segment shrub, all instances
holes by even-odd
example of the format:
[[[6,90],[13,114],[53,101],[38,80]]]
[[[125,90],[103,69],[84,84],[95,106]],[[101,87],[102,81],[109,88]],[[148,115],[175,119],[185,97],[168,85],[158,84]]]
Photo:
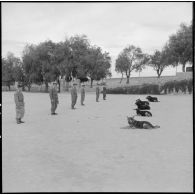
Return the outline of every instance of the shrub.
[[[176,94],[177,93],[181,90],[183,93],[187,93],[186,92],[188,88],[189,93],[191,93],[193,88],[192,81],[192,79],[187,80],[185,79],[186,80],[174,81],[169,81],[165,83],[164,84],[161,88],[161,91],[164,90],[164,93],[167,94],[167,92],[170,93],[172,93],[175,88],[175,90]]]
[[[108,88],[107,91],[108,94],[126,94],[127,92],[126,93],[126,88],[124,87],[117,87],[115,88]]]
[[[166,82],[166,84],[165,82],[163,86],[162,84],[160,91],[162,92],[164,89],[164,94],[167,94],[168,90],[168,82]]]
[[[175,92],[178,93],[180,89],[179,82],[175,82],[174,84]]]
[[[170,81],[168,82],[167,83],[168,93],[173,93],[174,89],[175,82],[174,81]]]
[[[187,84],[188,91],[191,95],[193,87],[193,83],[192,79],[189,79],[187,83]]]
[[[159,87],[158,85],[150,84],[144,84],[140,86],[135,85],[137,86],[131,86],[121,87],[111,88],[107,89],[107,93],[112,94],[160,94]]]
[[[180,90],[184,93],[186,94],[186,90],[188,81],[186,80],[183,80],[179,81]]]

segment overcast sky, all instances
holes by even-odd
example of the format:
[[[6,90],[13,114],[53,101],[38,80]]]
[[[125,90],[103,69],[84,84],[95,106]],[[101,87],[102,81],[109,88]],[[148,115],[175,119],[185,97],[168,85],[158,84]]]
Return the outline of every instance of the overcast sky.
[[[170,35],[174,33],[179,29],[179,25],[182,23],[190,24],[192,20],[192,2],[153,2],[99,3],[16,3],[6,3],[2,3],[2,55],[5,56],[8,51],[13,52],[16,56],[21,57],[22,51],[26,43],[32,43],[36,44],[49,39],[55,42],[63,41],[65,37],[69,37],[78,34],[86,34],[91,44],[100,46],[105,51],[109,52],[112,59],[112,71],[113,77],[120,76],[115,73],[114,68],[114,62],[118,55],[124,48],[130,44],[141,47],[142,51],[151,54],[157,49],[161,49],[168,39]],[[150,68],[148,68],[141,73],[141,76],[152,76],[157,74]],[[168,68],[163,75],[168,75],[175,74],[175,70]],[[137,76],[139,74],[134,72],[133,76]]]

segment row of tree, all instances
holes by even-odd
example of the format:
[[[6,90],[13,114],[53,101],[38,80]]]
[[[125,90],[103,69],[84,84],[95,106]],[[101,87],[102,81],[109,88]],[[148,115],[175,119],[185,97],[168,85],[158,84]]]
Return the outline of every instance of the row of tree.
[[[23,51],[22,59],[16,58],[12,53],[8,53],[7,57],[2,59],[2,81],[9,87],[15,81],[22,82],[25,87],[26,85],[30,91],[31,86],[33,83],[40,84],[44,83],[46,87],[45,90],[48,91],[48,83],[52,81],[57,80],[61,77],[64,77],[67,82],[75,79],[90,78],[92,88],[93,81],[103,79],[111,75],[110,69],[111,65],[111,59],[108,52],[103,52],[100,47],[90,45],[89,41],[85,35],[79,36],[78,35],[66,39],[64,42],[55,43],[49,40],[41,43],[37,45],[26,45]]]
[[[132,71],[141,72],[145,67],[146,66],[151,66],[157,73],[158,77],[160,77],[164,69],[169,66],[177,67],[180,63],[182,66],[183,73],[185,70],[186,63],[191,63],[192,65],[192,54],[193,56],[192,47],[192,23],[191,25],[181,24],[179,29],[176,34],[174,34],[170,36],[168,41],[165,45],[161,51],[157,50],[153,53],[153,55],[144,54],[141,49],[141,48],[131,45],[125,48],[118,56],[115,63],[115,71],[122,74],[121,82],[124,74],[127,78],[127,83],[129,83],[129,79]]]

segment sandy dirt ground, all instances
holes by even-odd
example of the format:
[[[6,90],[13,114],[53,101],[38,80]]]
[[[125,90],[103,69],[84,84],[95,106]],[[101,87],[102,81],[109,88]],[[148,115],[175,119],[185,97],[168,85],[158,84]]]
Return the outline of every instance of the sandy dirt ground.
[[[131,116],[135,114],[134,107],[134,103],[137,98],[145,99],[146,95],[107,95],[107,100],[103,101],[101,94],[100,102],[96,103],[94,93],[86,93],[85,106],[80,106],[80,95],[75,110],[70,110],[70,94],[59,94],[59,99],[60,103],[57,109],[58,116],[50,116],[50,102],[48,94],[32,93],[24,93],[26,112],[24,119],[25,123],[17,125],[15,121],[15,108],[13,92],[3,92],[2,95],[2,126],[3,192],[193,192],[193,119],[192,114],[193,108],[192,95],[164,95],[158,96],[160,103],[151,103],[151,111],[154,116],[150,118],[140,117],[134,117],[138,120],[147,120],[156,125],[160,125],[160,129],[149,130],[129,129],[126,116]]]

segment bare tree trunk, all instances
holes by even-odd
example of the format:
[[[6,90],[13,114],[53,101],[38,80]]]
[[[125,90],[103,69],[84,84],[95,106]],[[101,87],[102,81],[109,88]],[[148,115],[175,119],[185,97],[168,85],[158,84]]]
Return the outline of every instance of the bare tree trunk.
[[[28,86],[28,92],[30,92],[30,86]]]
[[[130,84],[129,83],[130,76],[128,74],[127,79],[127,80],[126,84]]]
[[[22,91],[25,91],[25,87],[24,82],[22,86]]]
[[[10,85],[8,82],[8,86],[9,92],[11,90]]]
[[[58,78],[58,91],[60,94],[61,89],[60,91],[61,87],[60,89],[61,83],[60,78]]]
[[[121,83],[123,79],[123,73],[120,81],[120,83]]]
[[[69,91],[69,82],[65,81],[65,91]]]
[[[156,71],[158,76],[157,76],[159,79],[162,72],[159,70]]]
[[[90,86],[92,89],[93,85],[93,79],[91,79],[91,84]]]
[[[48,82],[46,80],[45,85],[45,92],[48,92]]]
[[[31,85],[29,82],[28,84],[27,88],[28,86],[28,90],[30,93]]]
[[[127,78],[127,82],[125,83],[129,84],[130,76],[130,72],[131,74],[130,68],[127,73],[126,71]]]
[[[185,64],[182,64],[182,72],[185,72]]]

